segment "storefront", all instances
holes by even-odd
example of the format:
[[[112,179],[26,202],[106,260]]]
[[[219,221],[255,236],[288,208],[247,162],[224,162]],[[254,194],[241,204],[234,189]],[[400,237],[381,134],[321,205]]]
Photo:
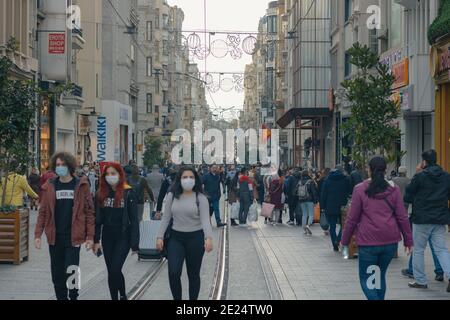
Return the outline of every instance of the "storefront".
[[[96,147],[92,158],[99,162],[106,161],[112,161],[120,163],[123,165],[127,164],[130,159],[133,159],[133,136],[134,128],[132,120],[132,109],[130,106],[122,104],[116,101],[103,101],[102,110],[102,116],[98,117],[97,120],[96,137],[92,139],[91,144]]]
[[[433,46],[431,58],[431,69],[436,85],[435,118],[435,143],[438,154],[438,163],[448,171],[450,171],[450,34],[449,34]]]

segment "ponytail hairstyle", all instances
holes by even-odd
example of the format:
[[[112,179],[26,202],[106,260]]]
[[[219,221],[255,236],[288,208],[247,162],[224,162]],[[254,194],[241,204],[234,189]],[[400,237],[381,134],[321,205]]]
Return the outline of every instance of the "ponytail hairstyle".
[[[371,173],[371,181],[369,186],[366,192],[369,198],[374,198],[378,194],[385,192],[388,189],[389,185],[385,178],[386,168],[387,170],[387,164],[385,158],[381,156],[376,156],[370,160],[369,165]]]

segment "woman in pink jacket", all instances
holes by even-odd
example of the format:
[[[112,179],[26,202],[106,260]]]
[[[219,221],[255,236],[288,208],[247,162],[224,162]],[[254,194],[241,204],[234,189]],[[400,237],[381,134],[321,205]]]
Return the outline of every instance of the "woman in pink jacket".
[[[359,275],[362,289],[368,300],[384,300],[386,291],[386,273],[389,265],[398,250],[398,243],[403,239],[407,253],[411,255],[413,243],[411,229],[399,187],[385,179],[387,165],[384,157],[376,156],[369,163],[371,178],[355,187],[353,194],[350,212],[343,232],[342,245],[348,247],[352,235],[356,232],[356,239],[359,249]]]

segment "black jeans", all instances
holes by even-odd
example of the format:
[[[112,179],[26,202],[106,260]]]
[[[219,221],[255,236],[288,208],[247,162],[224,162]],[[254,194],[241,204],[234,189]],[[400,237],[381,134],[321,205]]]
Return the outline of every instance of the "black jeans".
[[[130,231],[122,232],[122,227],[104,227],[102,235],[102,244],[103,252],[108,272],[108,283],[112,301],[113,300],[118,300],[120,294],[120,297],[126,297],[126,292],[125,281],[122,269],[131,248],[130,241]]]
[[[205,250],[204,247],[205,240],[203,231],[189,232],[179,232],[172,229],[168,245],[168,267],[170,287],[174,300],[182,300],[182,290],[181,275],[185,259],[189,283],[189,300],[198,300],[201,282],[200,277],[200,271]]]
[[[296,209],[298,202],[298,200],[294,197],[289,197],[288,200],[289,214],[289,218],[291,222],[295,222],[296,220]]]
[[[57,300],[68,300],[68,296],[72,300],[77,300],[78,296],[78,292],[79,284],[73,288],[67,288],[67,281],[70,276],[74,276],[78,278],[78,274],[74,274],[74,270],[68,268],[78,268],[80,259],[80,247],[74,247],[66,244],[62,241],[57,239],[54,246],[49,246],[51,265],[51,274]],[[71,285],[75,283],[70,280]]]

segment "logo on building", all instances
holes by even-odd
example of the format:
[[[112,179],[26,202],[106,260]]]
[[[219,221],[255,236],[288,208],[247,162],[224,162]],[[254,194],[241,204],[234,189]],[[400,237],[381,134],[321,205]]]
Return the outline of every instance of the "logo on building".
[[[107,122],[105,117],[99,117],[97,121],[97,158],[98,162],[101,162],[106,161],[106,155],[107,133]]]
[[[64,54],[65,52],[65,33],[51,33],[49,34],[48,53],[51,54]]]

